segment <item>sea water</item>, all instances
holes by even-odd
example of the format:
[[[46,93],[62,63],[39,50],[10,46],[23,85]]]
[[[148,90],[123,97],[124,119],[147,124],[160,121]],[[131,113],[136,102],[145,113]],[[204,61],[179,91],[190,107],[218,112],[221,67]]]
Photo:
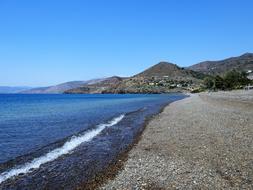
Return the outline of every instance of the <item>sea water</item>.
[[[61,186],[64,188],[74,188],[75,185],[82,183],[98,172],[102,171],[120,153],[128,147],[142,130],[145,120],[158,112],[165,105],[171,102],[184,98],[185,96],[181,94],[152,95],[134,94],[117,95],[113,94],[81,95],[57,94],[42,95],[12,94],[2,94],[0,97],[0,188],[7,189],[24,188],[29,189],[50,187],[52,188]]]

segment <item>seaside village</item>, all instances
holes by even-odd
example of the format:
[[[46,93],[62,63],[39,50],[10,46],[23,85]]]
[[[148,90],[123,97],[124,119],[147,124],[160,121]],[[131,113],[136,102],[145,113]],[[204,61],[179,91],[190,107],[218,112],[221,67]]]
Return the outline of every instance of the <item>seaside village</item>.
[[[253,80],[253,71],[251,70],[249,70],[246,72],[248,76],[248,79]],[[248,86],[247,84],[244,88],[244,90],[253,90],[253,85],[248,84]]]
[[[177,77],[176,79],[172,79],[170,78],[172,77],[164,75],[166,76],[162,76],[142,77],[132,78],[130,79],[133,83],[138,85],[138,87],[146,89],[159,89],[162,91],[169,91],[173,89],[179,89],[194,93],[199,91],[199,89],[205,89],[205,85],[202,80],[202,82],[197,82],[192,80],[185,77]],[[233,88],[237,89],[252,90],[253,88],[252,82],[253,80],[253,74],[252,70],[249,70],[245,72],[247,76],[245,77],[249,79],[249,81],[245,83],[241,83],[236,87]],[[226,72],[231,74],[231,70],[230,72]],[[215,80],[214,76],[212,80]],[[232,81],[233,84],[236,81]],[[233,78],[236,80],[238,79]],[[205,77],[208,78],[210,77]]]
[[[135,83],[136,83],[140,86],[148,88],[161,87],[165,87],[163,88],[170,89],[179,88],[191,91],[198,86],[191,80],[183,79],[174,80],[172,79],[168,76],[153,76],[153,77],[146,78],[148,77],[141,77],[129,79],[131,80]]]

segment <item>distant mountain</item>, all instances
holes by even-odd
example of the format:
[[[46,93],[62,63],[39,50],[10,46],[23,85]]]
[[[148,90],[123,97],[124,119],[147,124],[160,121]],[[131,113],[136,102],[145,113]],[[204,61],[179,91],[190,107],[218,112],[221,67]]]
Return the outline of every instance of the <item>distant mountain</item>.
[[[1,94],[5,93],[3,94],[8,93],[18,93],[25,90],[31,89],[31,87],[18,86],[14,87],[6,86],[0,86],[0,92]]]
[[[128,78],[123,78],[115,76],[108,78],[103,81],[99,82],[95,84],[89,85],[86,84],[81,87],[74,89],[67,90],[65,93],[162,93],[169,92],[181,89],[182,91],[182,87],[186,87],[193,86],[200,83],[201,81],[206,75],[193,71],[187,69],[181,68],[174,64],[166,62],[161,62],[157,64],[138,74]]]
[[[114,77],[109,77],[95,83],[89,84],[91,83],[85,84],[77,88],[70,89],[64,92],[67,93],[86,93],[88,94],[93,93],[91,94],[98,93],[102,93],[109,90],[114,89],[116,89],[118,86],[125,78],[120,77],[116,76],[112,76]]]
[[[238,71],[246,71],[252,70],[253,72],[253,53],[247,53],[237,57],[233,57],[226,59],[218,61],[207,61],[196,64],[189,67],[187,68],[194,71],[203,72],[201,73],[212,75],[221,75],[230,70],[234,69]]]
[[[94,80],[82,81],[74,81],[68,82],[53,86],[45,87],[34,88],[27,90],[22,91],[21,93],[30,94],[54,94],[63,93],[65,91],[72,89],[77,88],[84,85],[93,84],[101,81],[105,79],[92,79]]]
[[[249,77],[253,78],[253,55],[252,53],[247,53],[238,57],[234,57],[219,61],[207,61],[196,64],[187,68],[183,68],[169,62],[161,62],[131,77],[125,78],[115,76],[107,78],[98,79],[86,81],[76,81],[68,82],[53,86],[31,89],[23,91],[22,93],[85,93],[89,94],[96,93],[165,93],[175,91],[190,91],[199,87],[205,77],[211,75],[223,74],[228,71],[234,69],[250,73]]]
[[[158,77],[158,78],[165,77],[174,80],[195,80],[202,79],[206,76],[205,75],[199,72],[197,72],[180,67],[175,64],[167,62],[161,62],[157,64],[134,76],[135,77],[145,77],[143,78]]]

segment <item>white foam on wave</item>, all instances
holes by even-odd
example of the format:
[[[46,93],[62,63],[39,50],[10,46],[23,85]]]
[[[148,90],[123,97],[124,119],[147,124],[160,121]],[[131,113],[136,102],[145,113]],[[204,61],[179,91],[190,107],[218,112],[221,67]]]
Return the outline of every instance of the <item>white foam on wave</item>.
[[[123,119],[125,115],[123,114],[105,124],[101,124],[96,127],[95,129],[91,130],[80,136],[73,136],[69,141],[65,142],[63,146],[55,149],[40,157],[33,159],[32,161],[20,166],[7,171],[0,174],[0,183],[12,177],[19,175],[19,174],[31,172],[31,171],[40,167],[41,165],[54,160],[60,157],[61,156],[69,153],[78,146],[83,143],[86,142],[90,141],[106,128],[117,124],[118,123]]]

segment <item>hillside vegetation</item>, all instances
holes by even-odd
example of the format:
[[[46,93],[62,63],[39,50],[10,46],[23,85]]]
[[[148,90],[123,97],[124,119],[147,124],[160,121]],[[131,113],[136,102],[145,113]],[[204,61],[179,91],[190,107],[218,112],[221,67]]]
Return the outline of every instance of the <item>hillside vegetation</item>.
[[[215,77],[211,76],[205,78],[203,82],[205,86],[205,88],[215,90],[217,89],[222,90],[243,89],[242,88],[245,86],[253,83],[247,76],[247,73],[243,71],[241,72],[235,70],[231,70],[231,71],[226,72],[224,76],[222,76],[216,75]]]
[[[226,59],[218,61],[205,61],[188,67],[188,69],[206,74],[211,75],[223,75],[228,71],[234,70],[242,72],[241,71],[249,72],[247,71],[253,71],[253,53],[246,53],[242,55],[237,57],[233,57]]]
[[[191,92],[198,92],[204,88],[211,89],[228,89],[241,88],[245,85],[252,83],[249,79],[253,79],[253,53],[247,53],[240,56],[217,61],[207,61],[196,64],[186,68],[179,67],[178,65],[168,62],[161,62],[133,76],[124,78],[122,77],[116,76],[105,78],[86,81],[75,81],[64,83],[58,85],[27,90],[22,93],[83,93],[87,94],[100,93],[161,93],[190,91]]]
[[[165,93],[175,91],[190,90],[194,87],[200,84],[202,80],[206,75],[201,73],[178,67],[177,65],[167,62],[161,62],[157,64],[140,73],[128,78],[112,77],[107,80],[91,85],[84,85],[78,88],[65,91],[65,93]]]

